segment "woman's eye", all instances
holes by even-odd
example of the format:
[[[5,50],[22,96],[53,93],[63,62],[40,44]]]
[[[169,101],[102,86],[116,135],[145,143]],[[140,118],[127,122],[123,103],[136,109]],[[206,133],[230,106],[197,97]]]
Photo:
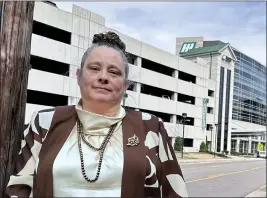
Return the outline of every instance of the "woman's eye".
[[[120,74],[116,71],[111,71],[109,72],[116,75]]]
[[[91,70],[99,70],[99,68],[97,67],[90,67]]]

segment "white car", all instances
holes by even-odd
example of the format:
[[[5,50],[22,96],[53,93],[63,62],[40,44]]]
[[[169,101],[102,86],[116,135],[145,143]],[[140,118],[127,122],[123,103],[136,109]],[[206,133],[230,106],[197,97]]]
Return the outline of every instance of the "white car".
[[[257,158],[266,158],[266,151],[257,151]]]

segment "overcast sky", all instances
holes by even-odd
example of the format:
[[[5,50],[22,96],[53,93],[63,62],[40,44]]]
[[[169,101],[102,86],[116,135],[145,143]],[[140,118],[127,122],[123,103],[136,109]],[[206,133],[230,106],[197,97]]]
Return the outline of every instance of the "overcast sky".
[[[218,3],[212,2],[173,2],[159,3],[153,2],[145,3],[141,2],[135,3],[122,2],[118,3],[90,2],[56,2],[57,6],[61,9],[71,12],[73,3],[103,16],[106,18],[106,26],[110,28],[115,29],[125,34],[152,45],[175,54],[175,37],[198,36],[203,36],[205,40],[221,40],[224,42],[228,42],[234,47],[260,62],[266,65],[266,2],[222,2]]]

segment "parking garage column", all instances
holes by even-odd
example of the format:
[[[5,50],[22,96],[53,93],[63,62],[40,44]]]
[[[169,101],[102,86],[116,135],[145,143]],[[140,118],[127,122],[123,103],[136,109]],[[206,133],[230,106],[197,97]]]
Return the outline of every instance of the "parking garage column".
[[[141,57],[137,57],[135,60],[134,64],[139,67],[141,67],[142,61],[141,62]]]
[[[176,124],[177,122],[177,116],[175,115],[171,115],[171,119],[170,117],[171,121],[171,123]]]
[[[251,147],[252,145],[252,141],[250,136],[248,139],[249,142],[248,147],[248,153],[252,153]]]
[[[177,116],[176,115],[172,115],[171,118],[171,122],[175,124],[177,124]],[[173,93],[171,99],[175,101],[178,101],[178,93]],[[175,69],[172,75],[174,78],[178,79],[178,71],[176,70]],[[176,103],[175,103],[176,105],[178,104]]]
[[[139,106],[140,102],[139,104],[140,99],[141,89],[141,83],[138,83],[137,81],[135,88],[135,92],[137,92],[137,98],[136,96],[137,101],[135,102],[137,102],[137,106],[138,108],[135,109],[139,111],[138,107],[139,109],[140,104]],[[135,60],[134,64],[138,67],[139,67],[140,71],[141,74],[141,68],[142,62],[141,57],[137,57]]]
[[[136,111],[137,109],[140,110],[138,109],[140,106],[140,102],[138,101],[140,101],[141,87],[141,83],[136,83],[135,90],[136,94],[137,92],[137,98],[136,96],[137,102],[136,100],[137,105],[136,103],[137,108]]]
[[[236,142],[236,149],[235,147],[236,152],[239,152],[240,143],[240,139],[237,139]]]
[[[177,80],[178,78],[179,73],[178,70],[174,70],[173,74],[172,72],[172,77],[176,78]],[[177,101],[178,99],[178,93],[174,93],[172,97],[172,100]],[[178,86],[178,83],[177,84]]]
[[[176,78],[177,80],[178,78],[179,73],[178,70],[174,70],[173,75],[172,73],[172,77]]]

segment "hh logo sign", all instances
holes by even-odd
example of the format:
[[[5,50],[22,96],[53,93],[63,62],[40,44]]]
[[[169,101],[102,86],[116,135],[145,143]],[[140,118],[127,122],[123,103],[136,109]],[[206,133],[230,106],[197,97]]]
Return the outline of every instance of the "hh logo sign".
[[[196,42],[184,42],[181,48],[180,53],[183,53],[195,48],[196,44]]]

